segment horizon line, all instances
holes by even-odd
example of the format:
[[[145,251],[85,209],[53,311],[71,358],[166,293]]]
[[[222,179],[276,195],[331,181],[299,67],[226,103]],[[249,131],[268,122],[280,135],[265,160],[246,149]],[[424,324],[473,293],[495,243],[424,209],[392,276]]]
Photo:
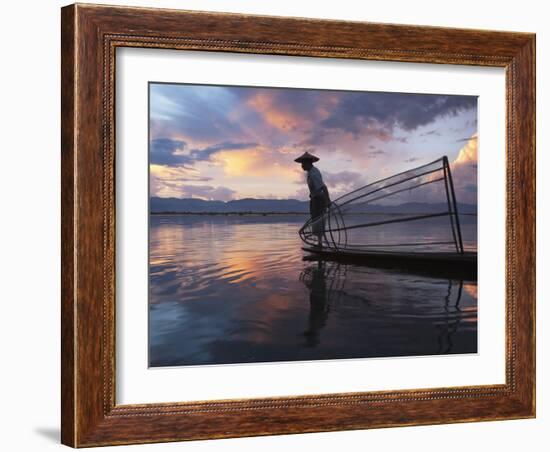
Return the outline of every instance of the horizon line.
[[[282,199],[276,198],[253,198],[249,197],[236,199],[226,200],[207,199],[199,198],[180,198],[172,196],[168,197],[154,196],[150,196],[149,199],[163,199],[182,200],[194,200],[208,202],[218,202],[227,203],[231,202],[251,200],[258,201],[290,201],[305,202],[309,202],[308,198],[303,200],[294,198],[286,198]],[[437,202],[419,201],[413,201],[409,202],[405,202],[400,204],[411,204],[415,203],[434,204],[444,203],[444,201]],[[457,203],[462,204],[476,205],[479,203],[472,203],[462,202],[457,200]]]

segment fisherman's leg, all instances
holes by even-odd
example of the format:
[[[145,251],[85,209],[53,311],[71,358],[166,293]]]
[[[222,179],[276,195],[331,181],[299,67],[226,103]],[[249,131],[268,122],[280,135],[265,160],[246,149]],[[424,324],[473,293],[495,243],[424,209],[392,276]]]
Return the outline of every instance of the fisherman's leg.
[[[318,234],[317,237],[318,244],[318,248],[323,248],[323,238],[322,234]]]
[[[321,219],[322,210],[318,198],[314,197],[310,201],[310,213],[312,220],[312,231],[313,235],[317,238],[317,243],[316,247],[322,247],[322,229],[320,226],[319,222]]]
[[[320,201],[318,208],[319,216],[318,225],[317,223],[318,231],[318,246],[319,248],[323,248],[323,239],[325,232],[326,219],[325,217],[326,209],[326,205],[322,205],[325,203],[321,202]]]
[[[317,247],[322,249],[323,245],[324,232],[323,223],[323,219],[319,216],[316,223],[316,227],[314,233],[317,239]]]

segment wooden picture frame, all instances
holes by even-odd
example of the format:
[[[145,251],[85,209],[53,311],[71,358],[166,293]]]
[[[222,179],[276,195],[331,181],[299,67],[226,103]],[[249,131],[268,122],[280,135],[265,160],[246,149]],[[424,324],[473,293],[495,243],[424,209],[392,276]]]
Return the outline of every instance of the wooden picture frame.
[[[62,8],[62,379],[62,443],[75,447],[171,441],[478,421],[535,417],[535,34],[321,20],[76,4]],[[117,46],[212,51],[502,67],[506,74],[506,383],[498,385],[369,392],[198,402],[180,402],[138,405],[115,404],[115,119],[114,90]]]

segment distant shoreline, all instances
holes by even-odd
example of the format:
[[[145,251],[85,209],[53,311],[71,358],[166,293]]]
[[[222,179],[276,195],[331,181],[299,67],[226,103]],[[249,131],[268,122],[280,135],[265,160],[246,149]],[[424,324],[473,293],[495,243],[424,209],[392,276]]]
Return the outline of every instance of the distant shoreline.
[[[310,215],[306,212],[241,212],[188,212],[164,211],[162,212],[150,212],[150,215],[207,215],[230,216],[266,216],[271,215],[297,215],[306,216]]]
[[[305,212],[254,212],[250,211],[246,212],[192,212],[188,211],[184,212],[168,211],[163,212],[150,212],[150,215],[197,215],[204,216],[208,215],[223,216],[264,216],[287,215],[294,215],[309,216],[309,213]],[[403,216],[403,213],[386,212],[358,212],[355,214],[370,215]],[[459,213],[460,216],[477,216],[477,213]]]

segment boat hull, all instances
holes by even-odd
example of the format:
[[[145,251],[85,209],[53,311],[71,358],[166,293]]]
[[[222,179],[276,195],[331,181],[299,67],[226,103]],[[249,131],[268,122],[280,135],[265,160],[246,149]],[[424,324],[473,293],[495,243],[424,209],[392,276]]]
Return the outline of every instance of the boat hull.
[[[456,253],[440,252],[400,252],[396,253],[369,251],[354,252],[350,251],[336,251],[328,248],[320,249],[312,247],[302,247],[308,254],[304,259],[311,260],[328,260],[343,263],[373,267],[394,269],[442,277],[446,277],[467,280],[477,280],[477,252]]]

